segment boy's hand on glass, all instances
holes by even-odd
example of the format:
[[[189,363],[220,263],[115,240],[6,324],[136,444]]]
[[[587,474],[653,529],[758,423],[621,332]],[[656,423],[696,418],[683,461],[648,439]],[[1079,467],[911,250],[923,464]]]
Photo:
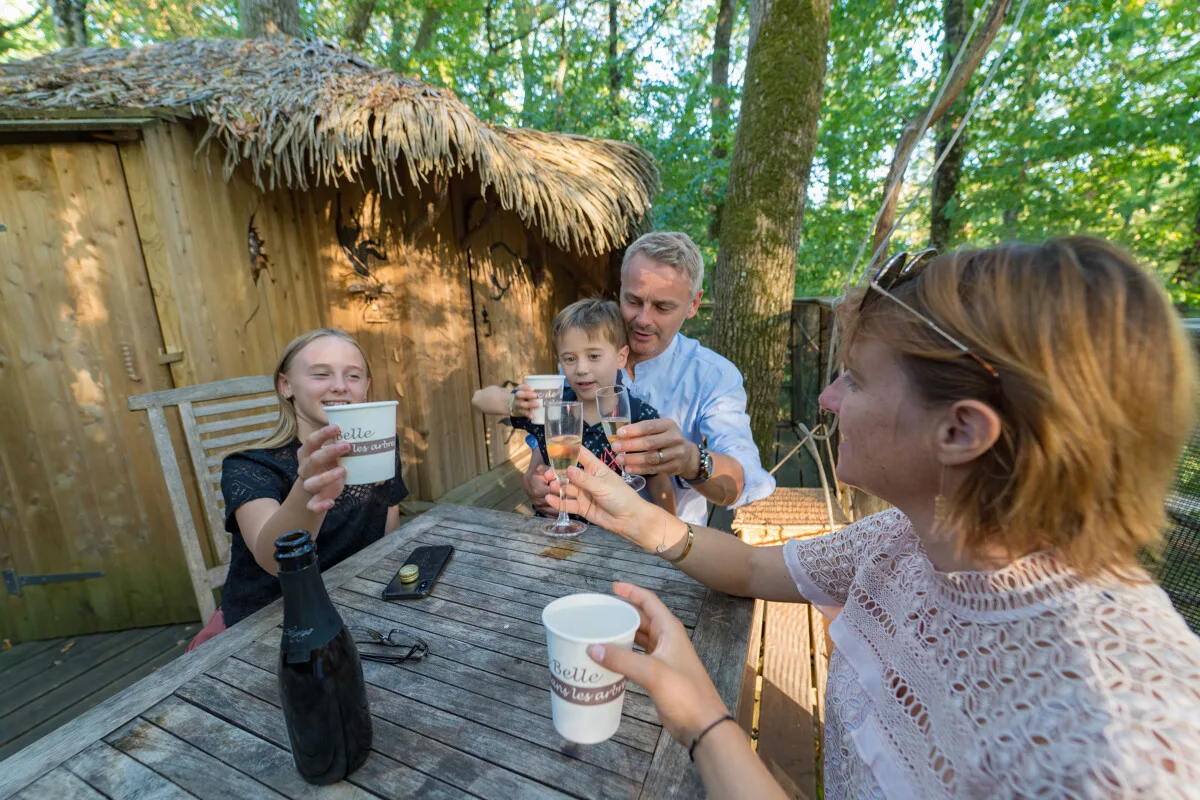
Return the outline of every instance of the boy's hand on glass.
[[[547,503],[546,497],[556,493],[557,489],[551,489],[550,482],[554,476],[546,464],[531,464],[531,469],[526,473],[524,481],[526,493],[535,509],[538,513],[544,516],[555,516],[557,511]]]

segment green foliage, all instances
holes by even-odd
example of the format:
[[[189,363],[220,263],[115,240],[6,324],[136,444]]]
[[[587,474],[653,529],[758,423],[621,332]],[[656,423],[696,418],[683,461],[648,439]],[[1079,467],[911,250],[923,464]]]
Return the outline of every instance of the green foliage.
[[[1018,37],[966,130],[967,148],[957,203],[952,208],[955,246],[984,245],[1000,239],[1036,240],[1053,234],[1087,231],[1120,241],[1154,267],[1180,304],[1200,308],[1200,289],[1192,275],[1177,274],[1184,252],[1196,246],[1195,220],[1200,209],[1200,17],[1193,0],[1031,0]],[[733,122],[715,133],[709,110],[716,0],[631,0],[617,3],[616,59],[610,58],[609,0],[300,0],[307,32],[361,52],[365,58],[457,92],[488,122],[634,140],[658,158],[663,184],[650,225],[689,232],[714,264],[717,244],[709,231],[714,209],[723,199],[730,161],[712,157],[714,137],[732,151],[748,37],[747,3],[739,4],[731,51],[730,102]],[[797,269],[797,295],[827,295],[839,292],[880,203],[882,183],[901,129],[937,92],[942,0],[834,0],[824,105]],[[89,0],[87,21],[92,44],[126,46],[187,36],[224,37],[238,34],[237,0]],[[0,60],[23,58],[58,47],[49,11],[31,25],[0,35]],[[928,238],[929,198],[926,190],[896,233],[895,247],[922,247]],[[932,134],[920,144],[899,207],[907,206],[932,166]],[[12,0],[0,10],[0,30],[32,13],[37,0]],[[972,96],[981,82],[977,76],[965,93]],[[980,70],[990,65],[1000,40]]]

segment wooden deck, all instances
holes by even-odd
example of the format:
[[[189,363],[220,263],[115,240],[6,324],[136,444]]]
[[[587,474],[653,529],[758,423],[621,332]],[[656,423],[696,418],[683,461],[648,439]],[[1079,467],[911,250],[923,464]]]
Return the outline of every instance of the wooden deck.
[[[199,629],[199,623],[134,629],[18,644],[0,653],[0,760],[4,759],[176,658]]]
[[[820,796],[825,687],[832,644],[824,614],[809,604],[756,601],[752,623],[750,652],[758,652],[757,664],[746,664],[738,722],[749,734],[758,754],[789,797],[799,800],[815,800]],[[829,531],[828,513],[822,490],[781,486],[771,497],[739,510],[730,525],[742,539],[755,546],[779,545],[792,538],[819,536]],[[835,526],[840,527],[847,523],[839,508],[835,508]]]
[[[523,477],[531,458],[532,451],[525,449],[520,458],[514,459],[455,488],[438,498],[437,503],[450,503],[517,513],[527,516],[533,516],[534,512],[523,489]]]

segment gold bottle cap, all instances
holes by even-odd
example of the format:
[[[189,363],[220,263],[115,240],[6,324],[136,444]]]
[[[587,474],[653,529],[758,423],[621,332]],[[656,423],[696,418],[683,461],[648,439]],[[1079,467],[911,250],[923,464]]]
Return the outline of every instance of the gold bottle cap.
[[[419,574],[419,567],[415,564],[408,564],[401,568],[399,574],[401,582],[406,584],[417,581]]]

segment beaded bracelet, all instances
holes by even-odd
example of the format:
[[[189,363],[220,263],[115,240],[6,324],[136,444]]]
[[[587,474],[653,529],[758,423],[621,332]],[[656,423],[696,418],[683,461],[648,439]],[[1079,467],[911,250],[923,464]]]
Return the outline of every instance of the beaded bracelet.
[[[702,738],[718,725],[726,721],[736,721],[734,717],[728,713],[709,725],[698,735],[695,738],[688,749],[689,759],[694,763],[694,753],[695,749]]]

